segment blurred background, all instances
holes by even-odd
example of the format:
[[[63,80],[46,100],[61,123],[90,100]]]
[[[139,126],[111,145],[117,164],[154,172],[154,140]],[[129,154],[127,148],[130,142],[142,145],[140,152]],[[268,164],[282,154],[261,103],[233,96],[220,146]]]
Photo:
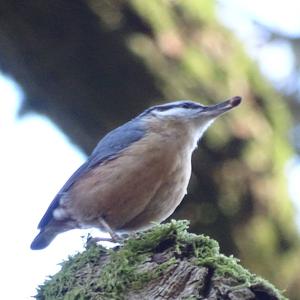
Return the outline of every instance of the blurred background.
[[[193,171],[188,195],[172,217],[191,220],[191,231],[206,234],[218,240],[223,253],[237,255],[243,265],[272,282],[292,299],[299,299],[300,210],[300,79],[300,2],[296,0],[275,1],[239,0],[157,0],[145,1],[141,0],[37,1],[0,0],[0,157],[1,197],[0,226],[2,241],[0,264],[5,277],[0,294],[6,299],[29,299],[45,278],[59,270],[59,262],[81,249],[83,244],[82,231],[72,231],[59,236],[46,250],[34,252],[29,249],[30,242],[37,232],[36,227],[41,217],[58,190],[85,159],[103,134],[133,117],[149,106],[171,100],[189,99],[207,104],[215,103],[238,94],[245,99],[240,107],[216,122],[209,130],[193,157]]]

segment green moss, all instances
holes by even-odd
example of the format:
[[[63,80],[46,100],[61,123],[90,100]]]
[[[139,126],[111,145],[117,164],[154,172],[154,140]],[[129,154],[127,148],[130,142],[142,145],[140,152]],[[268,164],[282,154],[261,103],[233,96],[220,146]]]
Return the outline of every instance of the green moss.
[[[189,259],[194,265],[208,267],[214,269],[214,276],[226,276],[234,278],[242,285],[250,286],[260,284],[269,287],[279,299],[285,299],[273,286],[242,267],[234,257],[228,257],[220,254],[218,243],[206,236],[187,233],[188,221],[171,221],[170,223],[158,225],[147,231],[125,241],[123,246],[108,250],[100,246],[94,245],[68,259],[68,261],[63,262],[61,271],[47,280],[43,285],[39,287],[36,299],[121,299],[128,289],[138,290],[161,274],[171,266],[178,263],[181,258]],[[137,267],[150,260],[155,253],[161,252],[167,249],[173,254],[167,260],[159,264],[150,271]]]

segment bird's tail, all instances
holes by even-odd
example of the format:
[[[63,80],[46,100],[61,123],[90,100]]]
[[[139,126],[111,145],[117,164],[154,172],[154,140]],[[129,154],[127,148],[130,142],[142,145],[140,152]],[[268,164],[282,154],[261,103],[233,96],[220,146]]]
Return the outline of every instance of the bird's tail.
[[[43,228],[40,232],[35,238],[31,244],[31,246],[30,246],[32,250],[40,250],[45,248],[49,245],[59,232],[56,230],[58,229],[52,226],[47,227]]]

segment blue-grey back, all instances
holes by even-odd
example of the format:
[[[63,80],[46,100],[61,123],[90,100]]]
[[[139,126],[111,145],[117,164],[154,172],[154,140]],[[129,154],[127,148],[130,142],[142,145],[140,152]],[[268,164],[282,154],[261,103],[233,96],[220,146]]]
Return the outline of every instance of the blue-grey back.
[[[46,212],[39,223],[38,228],[42,229],[49,223],[52,218],[52,214],[54,210],[58,207],[61,196],[69,190],[76,181],[80,180],[81,176],[89,172],[91,169],[108,160],[115,159],[119,153],[128,147],[133,143],[141,139],[145,136],[146,132],[146,128],[144,122],[139,118],[135,118],[110,132],[101,139],[86,162],[79,168],[77,169],[64,185],[55,197],[48,208]]]
[[[111,159],[121,151],[125,149],[133,143],[141,139],[145,135],[146,131],[145,125],[143,121],[138,118],[133,119],[135,120],[130,121],[119,127],[115,129],[109,133],[101,139],[93,151],[90,157],[89,162],[89,167],[92,168],[95,164],[99,164],[99,159],[102,161],[107,159],[107,158]]]

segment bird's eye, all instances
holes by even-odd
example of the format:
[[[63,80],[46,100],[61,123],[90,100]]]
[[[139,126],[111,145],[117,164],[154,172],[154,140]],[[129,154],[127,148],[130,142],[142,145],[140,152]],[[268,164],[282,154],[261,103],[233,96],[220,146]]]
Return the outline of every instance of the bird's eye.
[[[197,109],[201,108],[201,105],[191,102],[186,102],[181,104],[181,108],[188,109]]]
[[[183,103],[181,107],[187,109],[191,108],[189,107],[191,106],[187,103],[184,103],[184,105]]]

